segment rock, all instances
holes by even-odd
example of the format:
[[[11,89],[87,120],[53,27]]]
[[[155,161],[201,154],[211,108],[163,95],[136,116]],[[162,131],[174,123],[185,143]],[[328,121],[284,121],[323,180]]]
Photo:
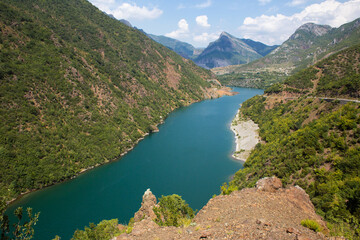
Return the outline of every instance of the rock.
[[[211,233],[207,231],[205,231],[201,233],[200,239],[204,239],[210,237],[211,235]]]
[[[274,176],[272,177],[266,177],[261,179],[257,181],[256,186],[257,189],[263,191],[270,192],[274,192],[279,189],[282,188],[282,183],[280,179]]]
[[[134,221],[137,222],[141,221],[141,220],[146,218],[155,219],[156,217],[155,212],[154,214],[153,207],[157,205],[157,200],[155,196],[150,190],[151,189],[147,189],[143,196],[143,198],[141,206],[138,212],[135,213],[134,217]]]
[[[300,231],[297,229],[291,227],[286,230],[287,233],[296,234],[300,234]]]
[[[120,232],[121,230],[121,232],[126,230],[127,228],[127,226],[120,224],[118,224],[118,228]]]
[[[132,236],[139,236],[149,231],[149,232],[159,227],[154,221],[149,218],[147,218],[139,222],[137,222],[135,223],[133,229],[131,233]]]
[[[301,187],[297,186],[293,187],[288,188],[290,189],[286,189],[286,193],[288,194],[289,198],[290,201],[293,202],[296,207],[300,208],[304,211],[308,213],[316,211],[315,210],[315,208],[311,201],[309,196]]]

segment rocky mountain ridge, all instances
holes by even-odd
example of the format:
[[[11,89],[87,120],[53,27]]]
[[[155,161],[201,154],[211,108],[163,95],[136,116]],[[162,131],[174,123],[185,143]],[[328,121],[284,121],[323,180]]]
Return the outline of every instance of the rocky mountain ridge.
[[[305,191],[299,187],[282,188],[281,181],[276,177],[260,179],[255,188],[249,188],[234,192],[229,195],[221,195],[213,198],[197,213],[190,226],[184,227],[160,227],[153,220],[155,215],[152,210],[156,203],[156,198],[149,189],[145,192],[140,210],[135,215],[135,223],[131,233],[124,233],[117,237],[113,238],[114,240],[137,239],[292,239],[328,239],[325,235],[328,231],[325,223],[322,218],[315,214],[314,207]],[[317,233],[301,225],[301,221],[305,219],[311,219],[319,223],[323,229],[322,233]],[[124,228],[120,224],[119,228]]]
[[[150,38],[174,51],[180,55],[185,58],[194,60],[202,51],[202,49],[195,48],[195,47],[188,43],[164,36],[159,36],[151,34],[147,34]]]
[[[267,87],[276,82],[280,82],[293,73],[305,68],[330,55],[348,47],[350,47],[360,43],[360,17],[352,22],[344,24],[336,29],[326,25],[320,25],[312,23],[308,23],[301,26],[280,46],[263,58],[256,60],[248,64],[229,66],[221,68],[211,69],[216,75],[221,75],[220,79],[224,84],[236,86],[258,87],[262,88]]]
[[[222,32],[217,40],[211,43],[205,48],[196,48],[191,44],[168,37],[161,35],[156,35],[144,32],[143,30],[132,26],[129,21],[122,19],[119,21],[128,26],[138,30],[153,40],[165,46],[187,59],[193,60],[197,65],[208,69],[218,67],[248,63],[265,56],[278,47],[278,45],[270,46],[264,44],[250,39],[240,39],[233,36],[226,32]]]
[[[268,46],[264,44],[248,39],[240,39],[233,36],[223,31],[217,40],[209,44],[209,46],[194,60],[196,64],[205,68],[224,67],[224,66],[240,64],[248,63],[260,58],[267,54],[278,46]]]

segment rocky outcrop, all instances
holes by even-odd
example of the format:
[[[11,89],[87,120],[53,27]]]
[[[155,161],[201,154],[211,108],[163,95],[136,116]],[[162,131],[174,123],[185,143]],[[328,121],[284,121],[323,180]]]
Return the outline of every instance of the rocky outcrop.
[[[157,200],[155,196],[151,191],[150,189],[147,189],[143,196],[142,204],[141,205],[140,209],[136,212],[134,216],[134,220],[135,222],[139,222],[144,219],[150,218],[151,220],[156,218],[156,216],[153,210],[153,207],[156,206],[157,202]]]
[[[282,183],[280,179],[274,176],[272,177],[266,177],[261,179],[256,183],[256,187],[258,190],[270,192],[274,192],[281,188],[282,188]]]
[[[254,188],[235,191],[229,195],[222,195],[212,198],[197,214],[190,225],[186,227],[160,227],[153,222],[150,217],[146,217],[139,222],[135,223],[133,230],[130,234],[122,234],[116,239],[287,239],[291,240],[300,239],[328,239],[323,233],[317,233],[301,225],[301,220],[310,219],[317,221],[324,228],[326,234],[326,225],[322,218],[315,213],[314,207],[305,191],[299,187],[282,188],[281,180],[275,177],[260,179]],[[155,196],[149,193],[144,195],[141,209],[146,209],[154,203]],[[137,216],[151,216],[145,214],[150,211],[143,211]],[[137,217],[138,220],[143,217]]]

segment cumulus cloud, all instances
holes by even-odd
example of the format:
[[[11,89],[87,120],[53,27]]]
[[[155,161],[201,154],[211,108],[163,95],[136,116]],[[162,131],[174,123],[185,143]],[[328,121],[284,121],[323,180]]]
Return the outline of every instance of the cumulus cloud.
[[[90,2],[101,10],[108,13],[110,12],[110,6],[115,3],[115,0],[90,0]]]
[[[131,3],[122,3],[121,5],[117,6],[115,2],[115,0],[91,0],[91,2],[101,10],[109,14],[112,14],[115,18],[120,19],[124,19],[129,20],[133,19],[138,20],[153,19],[158,18],[161,14],[162,16],[163,11],[155,7],[151,9],[148,8],[144,6],[141,7],[136,5],[135,3],[129,4]]]
[[[300,12],[290,16],[287,16],[280,14],[268,16],[269,15],[263,15],[253,18],[247,17],[239,28],[245,38],[249,38],[269,44],[280,44],[284,41],[301,25],[310,22],[321,24],[326,24],[334,27],[338,27],[343,24],[351,21],[359,17],[360,7],[360,0],[352,0],[342,3],[335,0],[326,0],[321,3],[310,5]]]
[[[212,1],[210,0],[206,0],[208,1],[195,5],[196,8],[200,8],[201,9],[210,7],[212,5]]]
[[[210,24],[208,22],[208,17],[205,15],[200,15],[202,16],[197,16],[196,18],[196,22],[199,26],[206,27],[210,27]]]
[[[265,5],[271,2],[271,0],[259,0],[257,1],[261,4],[259,5]]]
[[[197,35],[193,37],[193,40],[197,42],[206,44],[211,41],[213,41],[217,39],[218,39],[219,35],[218,33],[202,33],[201,35]]]
[[[128,20],[133,19],[137,20],[152,19],[158,18],[161,14],[162,15],[163,11],[155,7],[151,9],[148,8],[144,6],[140,7],[135,4],[124,3],[109,12],[112,14],[118,19],[126,19]]]
[[[181,19],[178,23],[178,29],[172,32],[165,34],[165,36],[173,38],[177,38],[186,37],[188,35],[189,31],[189,27],[187,21],[185,19]]]

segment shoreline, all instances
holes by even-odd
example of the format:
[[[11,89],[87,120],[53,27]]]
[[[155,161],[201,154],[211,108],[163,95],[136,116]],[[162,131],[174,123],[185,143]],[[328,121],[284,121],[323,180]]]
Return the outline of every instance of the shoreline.
[[[236,115],[231,124],[231,130],[234,132],[235,136],[236,149],[232,156],[234,159],[245,162],[250,155],[251,152],[260,141],[259,132],[258,134],[259,129],[258,125],[251,120],[245,120],[241,119],[240,112],[240,108]]]
[[[80,170],[79,172],[72,176],[64,179],[60,181],[54,182],[50,184],[42,186],[41,188],[31,189],[21,193],[16,197],[6,201],[6,209],[26,195],[49,187],[69,181],[76,178],[82,174],[86,173],[88,171],[103,165],[111,163],[120,160],[125,155],[134,149],[139,142],[152,133],[156,133],[159,132],[159,126],[165,123],[165,119],[161,119],[161,121],[155,125],[155,128],[149,132],[143,134],[143,136],[136,140],[131,147],[127,149],[117,157],[111,160],[101,163],[96,164]],[[204,96],[204,99],[200,100],[201,101],[208,100],[206,99],[220,98],[224,96],[232,96],[238,94],[235,92],[231,92],[231,88],[221,86],[221,88],[212,88],[207,90],[209,94]],[[200,101],[196,101],[196,100],[184,106],[188,106]],[[174,111],[179,108],[175,108],[170,112],[167,115]]]
[[[139,142],[143,140],[147,136],[151,134],[151,133],[155,133],[159,132],[158,126],[166,122],[162,120],[156,125],[156,129],[153,130],[149,132],[143,134],[143,136],[136,140],[133,144],[133,146],[127,149],[117,157],[112,160],[108,160],[108,161],[102,163],[98,163],[87,168],[82,169],[72,177],[66,178],[60,181],[51,183],[40,188],[28,190],[25,192],[20,193],[17,197],[12,199],[8,201],[6,201],[6,208],[7,208],[12,204],[19,200],[24,196],[31,193],[48,188],[49,187],[69,181],[76,178],[81,175],[97,167],[112,163],[118,160],[121,160],[122,157],[134,149]]]

